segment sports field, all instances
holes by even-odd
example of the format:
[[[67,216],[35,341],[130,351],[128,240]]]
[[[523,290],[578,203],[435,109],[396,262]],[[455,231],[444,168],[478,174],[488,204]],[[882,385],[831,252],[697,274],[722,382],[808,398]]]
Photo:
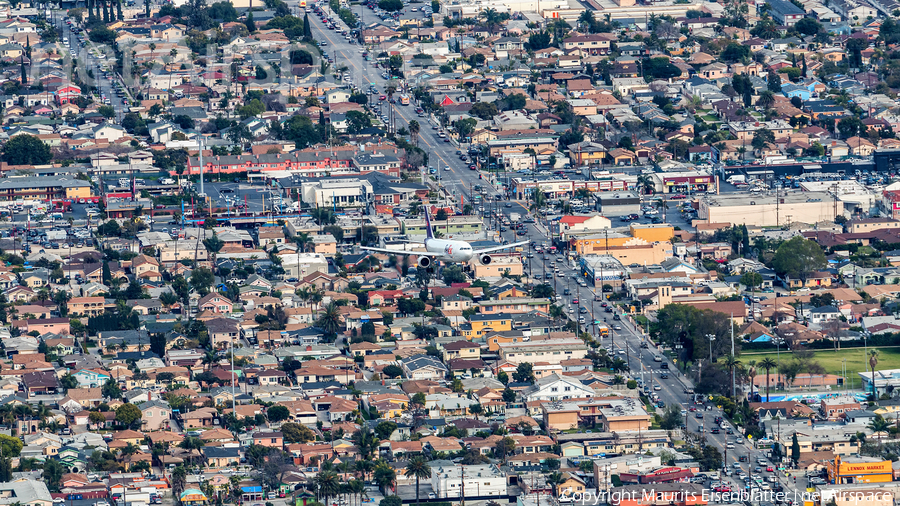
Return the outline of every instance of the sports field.
[[[836,351],[832,350],[826,350],[814,351],[814,360],[823,366],[829,374],[841,375],[844,367],[844,360],[846,360],[846,369],[848,388],[861,388],[861,381],[856,373],[869,370],[868,359],[865,355],[866,348],[851,348]],[[878,363],[875,370],[894,369],[900,369],[900,347],[869,347],[868,350],[878,349]],[[746,368],[749,361],[754,360],[758,363],[768,357],[775,361],[779,360],[777,352],[766,352],[762,353],[749,351],[740,353],[739,359]],[[780,362],[787,362],[791,360],[792,351],[780,351]],[[765,371],[757,367],[757,374],[764,375]],[[775,373],[774,369],[771,374]]]

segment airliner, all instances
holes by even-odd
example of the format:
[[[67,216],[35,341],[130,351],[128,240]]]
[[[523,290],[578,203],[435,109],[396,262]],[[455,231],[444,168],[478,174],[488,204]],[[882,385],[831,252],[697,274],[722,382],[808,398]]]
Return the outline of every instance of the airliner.
[[[467,262],[476,256],[483,265],[491,264],[491,257],[489,253],[512,248],[529,244],[531,241],[523,241],[510,244],[476,250],[466,241],[438,239],[434,238],[429,214],[426,210],[425,214],[426,226],[426,238],[424,244],[426,251],[422,252],[368,247],[362,247],[362,250],[400,255],[419,255],[418,266],[424,268],[430,267],[433,261],[439,261],[447,263],[460,263]]]

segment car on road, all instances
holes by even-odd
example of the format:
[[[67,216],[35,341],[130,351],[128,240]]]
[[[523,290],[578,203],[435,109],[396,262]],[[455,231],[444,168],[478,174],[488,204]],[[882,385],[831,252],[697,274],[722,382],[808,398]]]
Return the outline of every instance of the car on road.
[[[516,234],[519,236],[523,236],[527,235],[527,231],[525,230],[518,230]]]
[[[730,442],[726,444],[726,448],[729,449],[734,449],[734,444]]]
[[[618,331],[622,330],[622,327],[619,325],[614,325],[613,328],[614,330]]]
[[[379,98],[380,101],[383,101],[387,99],[386,95],[380,95]]]
[[[703,419],[703,413],[699,411],[698,410],[695,414],[695,417],[698,419]]]
[[[660,373],[660,378],[663,379],[668,379],[669,377],[670,376],[666,373],[662,373],[661,375]],[[717,433],[719,432],[714,432]]]

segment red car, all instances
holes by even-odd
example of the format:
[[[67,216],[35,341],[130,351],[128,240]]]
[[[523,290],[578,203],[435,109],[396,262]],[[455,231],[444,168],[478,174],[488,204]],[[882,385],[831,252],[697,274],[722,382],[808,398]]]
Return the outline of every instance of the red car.
[[[469,165],[469,169],[472,170],[477,170],[477,169],[476,165],[472,164],[473,165]]]
[[[694,412],[698,409],[695,407],[690,407],[689,410],[690,412]]]
[[[773,472],[774,470],[773,466],[767,466],[766,469],[767,472]]]
[[[577,299],[573,299],[572,302],[574,304],[578,304],[579,302],[579,300]]]
[[[719,493],[726,492],[724,493],[731,492],[731,488],[723,485],[720,485],[714,489],[716,493],[717,492],[721,492]]]
[[[384,101],[382,100],[386,100],[387,97],[384,95],[380,95],[379,100]]]
[[[673,196],[672,195],[671,199],[675,199],[679,200],[682,199],[686,199],[686,195],[682,194],[678,194]]]

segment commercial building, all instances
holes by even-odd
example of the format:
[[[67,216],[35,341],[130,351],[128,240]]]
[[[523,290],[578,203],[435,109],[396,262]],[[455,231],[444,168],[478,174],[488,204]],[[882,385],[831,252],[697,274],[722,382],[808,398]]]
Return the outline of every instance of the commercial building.
[[[91,197],[91,186],[89,182],[68,177],[45,177],[29,176],[31,177],[11,178],[0,180],[0,200],[10,201],[21,200],[34,200],[47,201],[65,199],[86,199]]]
[[[599,180],[557,179],[540,179],[536,180],[532,177],[516,177],[511,179],[510,186],[516,199],[528,199],[535,188],[539,188],[550,199],[573,196],[577,190],[584,188],[592,192],[622,191],[637,188],[636,175],[627,175],[613,174]]]
[[[757,195],[732,193],[727,196],[715,196],[700,200],[699,217],[709,223],[728,223],[762,227],[781,226],[797,223],[813,224],[825,221],[832,222],[836,216],[842,214],[844,206],[835,206],[835,202],[828,194],[822,193],[805,192],[780,195]]]
[[[594,286],[599,287],[607,284],[612,286],[614,290],[618,290],[621,286],[626,276],[626,270],[622,263],[616,258],[611,255],[587,255],[579,257],[579,262],[582,274],[589,280],[593,281]]]
[[[498,343],[500,355],[502,359],[514,364],[526,362],[531,363],[543,362],[551,364],[558,364],[565,360],[586,358],[587,352],[587,347],[581,339],[556,339],[548,341],[537,341],[514,343]]]
[[[492,465],[455,465],[451,466],[441,465],[432,468],[431,485],[437,499],[450,499],[463,497],[467,498],[486,497],[507,497],[506,474],[500,471],[499,467]]]
[[[828,481],[836,485],[843,484],[892,482],[893,478],[892,461],[868,457],[850,457],[842,458],[838,455],[827,467]]]
[[[372,201],[372,186],[369,181],[356,178],[340,178],[338,179],[327,179],[303,183],[301,187],[301,194],[303,202],[311,207],[337,209],[364,208]]]
[[[876,392],[883,392],[889,387],[900,388],[900,369],[887,369],[885,370],[876,370],[874,373],[874,384]],[[862,381],[862,390],[865,392],[871,392],[873,379],[871,371],[862,371],[857,373]]]
[[[683,171],[681,172],[673,172],[653,173],[652,178],[656,187],[656,191],[669,194],[676,194],[711,191],[715,189],[715,177],[707,172],[703,171]]]

